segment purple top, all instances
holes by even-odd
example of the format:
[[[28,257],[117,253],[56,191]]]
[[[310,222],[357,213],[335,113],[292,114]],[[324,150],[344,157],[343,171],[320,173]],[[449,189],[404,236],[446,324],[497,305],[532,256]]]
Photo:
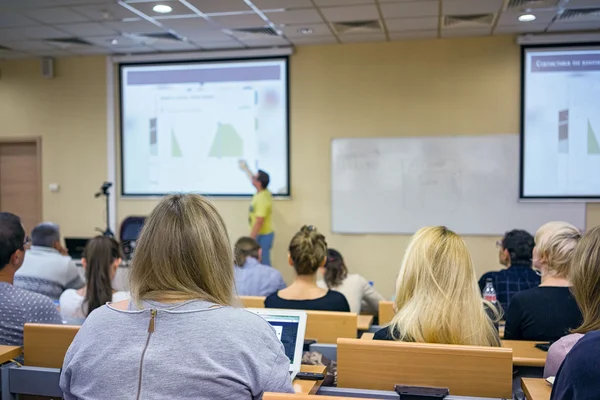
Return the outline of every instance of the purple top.
[[[556,376],[559,368],[566,356],[577,342],[583,335],[578,333],[565,336],[553,343],[549,349],[543,375],[544,379],[551,376]]]

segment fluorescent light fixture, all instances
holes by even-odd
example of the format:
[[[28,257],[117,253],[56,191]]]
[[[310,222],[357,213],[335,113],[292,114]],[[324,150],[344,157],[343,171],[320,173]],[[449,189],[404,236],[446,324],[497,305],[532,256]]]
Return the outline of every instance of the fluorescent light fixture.
[[[172,11],[172,7],[162,4],[158,4],[153,7],[153,11],[159,13],[166,14],[164,13],[169,13]]]
[[[536,16],[532,14],[524,14],[520,16],[519,15],[518,20],[521,22],[531,22],[535,20],[536,18]]]

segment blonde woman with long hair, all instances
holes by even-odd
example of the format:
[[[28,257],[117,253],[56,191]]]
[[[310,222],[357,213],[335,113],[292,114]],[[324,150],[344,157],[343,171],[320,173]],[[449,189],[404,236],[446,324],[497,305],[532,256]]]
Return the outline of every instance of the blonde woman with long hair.
[[[571,262],[574,250],[581,238],[581,233],[577,228],[567,222],[549,222],[541,227],[536,233],[533,254],[533,266],[541,275],[541,284],[537,287],[520,292],[514,295],[506,314],[505,339],[517,340],[546,341],[553,342],[568,334],[570,330],[580,325],[582,320],[582,316],[578,306],[570,290],[571,284],[569,277]]]
[[[271,326],[260,317],[242,309],[231,307],[233,290],[233,253],[223,220],[213,205],[200,195],[169,195],[161,201],[148,217],[139,239],[130,274],[131,299],[99,307],[90,314],[66,354],[60,380],[65,399],[139,399],[144,398],[211,399],[258,399],[265,392],[293,392],[288,370],[290,361]]]
[[[500,340],[495,326],[486,309],[498,317],[495,307],[481,298],[474,268],[470,254],[464,242],[455,232],[441,226],[423,228],[415,233],[404,256],[397,279],[395,305],[397,312],[390,326],[382,329],[375,334],[375,339],[448,344],[488,346],[500,346]]]
[[[583,321],[581,325],[572,331],[572,333],[558,340],[550,347],[544,371],[544,377],[555,376],[562,362],[573,346],[586,334],[593,331],[600,331],[600,226],[597,226],[585,233],[575,249],[573,256],[570,274],[570,278],[573,285],[571,290],[582,313]]]

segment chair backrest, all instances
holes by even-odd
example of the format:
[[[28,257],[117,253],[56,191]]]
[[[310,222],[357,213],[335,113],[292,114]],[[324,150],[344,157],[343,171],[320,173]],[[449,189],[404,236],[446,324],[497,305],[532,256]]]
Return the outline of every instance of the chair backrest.
[[[306,310],[307,316],[307,323],[305,337],[307,339],[313,339],[320,343],[326,343],[335,344],[338,338],[357,338],[357,313],[341,312],[317,311]]]
[[[24,344],[23,348],[24,354],[24,362],[26,366],[31,366],[51,368],[61,368],[66,353],[75,336],[79,330],[81,326],[69,325],[54,325],[26,323],[24,326]]]
[[[127,216],[121,223],[119,237],[122,242],[129,241],[136,241],[145,222],[146,217],[142,216]]]
[[[265,297],[263,296],[240,296],[240,300],[241,300],[244,308],[265,308],[264,301],[265,303]]]
[[[379,301],[379,306],[378,321],[379,325],[388,325],[392,320],[395,315],[393,301]]]
[[[354,339],[339,339],[337,352],[338,370],[338,387],[383,390],[393,390],[395,384],[448,388],[451,395],[500,398],[512,398],[512,350],[504,348],[436,344],[378,341]]]
[[[276,393],[267,393],[269,392],[263,394],[263,400],[325,400],[370,400],[367,398],[354,398],[334,396],[316,396],[312,394],[298,394]]]

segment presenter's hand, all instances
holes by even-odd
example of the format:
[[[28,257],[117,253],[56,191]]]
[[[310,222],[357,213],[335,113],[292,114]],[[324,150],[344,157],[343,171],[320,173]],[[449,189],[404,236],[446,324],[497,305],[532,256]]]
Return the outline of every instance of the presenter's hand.
[[[240,169],[246,172],[249,171],[249,167],[246,161],[247,160],[239,160],[239,165]]]

